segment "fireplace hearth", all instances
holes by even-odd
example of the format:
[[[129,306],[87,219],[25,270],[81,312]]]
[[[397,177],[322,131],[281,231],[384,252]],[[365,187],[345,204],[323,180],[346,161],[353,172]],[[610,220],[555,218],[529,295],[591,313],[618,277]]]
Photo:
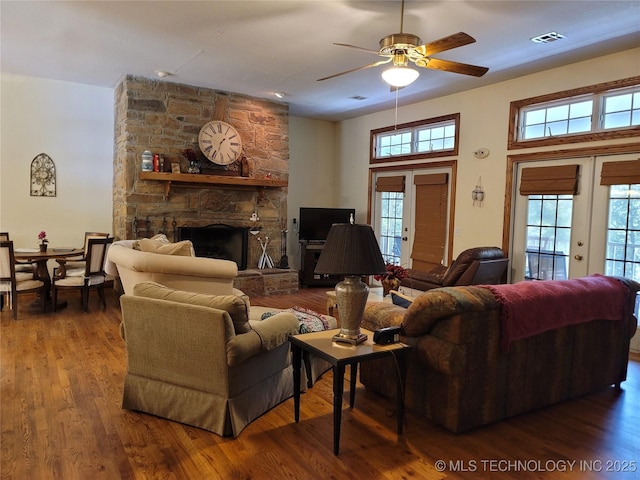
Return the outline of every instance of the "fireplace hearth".
[[[239,270],[246,270],[247,266],[248,248],[248,227],[236,227],[224,224],[213,224],[208,226],[196,227],[179,227],[179,240],[190,240],[193,244],[196,256],[236,261]]]

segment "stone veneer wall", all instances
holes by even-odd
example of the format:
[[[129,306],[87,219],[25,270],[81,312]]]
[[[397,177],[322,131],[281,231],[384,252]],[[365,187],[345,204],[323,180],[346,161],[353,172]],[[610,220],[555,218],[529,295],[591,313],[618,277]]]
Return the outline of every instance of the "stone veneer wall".
[[[141,167],[141,155],[146,149],[165,156],[165,170],[169,172],[171,163],[180,162],[182,172],[186,172],[188,161],[179,153],[187,147],[196,151],[203,165],[214,167],[201,153],[197,144],[198,133],[203,125],[212,120],[222,120],[233,125],[242,137],[244,152],[249,162],[251,177],[288,178],[288,105],[237,94],[127,75],[115,89],[115,149],[113,199],[113,231],[116,239],[134,239],[134,220],[138,219],[138,237],[147,236],[147,224],[151,235],[164,230],[171,240],[174,226],[202,226],[216,223],[253,227],[250,217],[255,210],[260,220],[257,224],[261,229],[260,237],[270,236],[269,254],[276,264],[281,257],[281,231],[287,224],[287,188],[242,187],[172,184],[169,198],[164,197],[164,182],[144,181],[138,178]],[[249,243],[248,268],[255,268],[262,250],[256,238],[250,235]]]

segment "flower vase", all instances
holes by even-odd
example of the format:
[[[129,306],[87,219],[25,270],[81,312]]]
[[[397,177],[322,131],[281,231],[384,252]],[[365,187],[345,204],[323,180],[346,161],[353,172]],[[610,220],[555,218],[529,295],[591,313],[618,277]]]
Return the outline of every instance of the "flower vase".
[[[387,279],[383,279],[381,282],[383,287],[383,296],[384,296],[388,295],[391,290],[397,290],[400,286],[400,280],[396,278],[391,278]]]
[[[39,246],[40,252],[45,253],[47,250],[47,244],[45,243],[41,243]]]

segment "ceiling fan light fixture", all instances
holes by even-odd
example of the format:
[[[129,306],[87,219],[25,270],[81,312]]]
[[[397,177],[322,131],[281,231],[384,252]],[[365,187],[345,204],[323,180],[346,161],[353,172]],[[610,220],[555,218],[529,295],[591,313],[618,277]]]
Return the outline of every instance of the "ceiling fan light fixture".
[[[393,87],[404,87],[414,82],[419,77],[419,72],[411,68],[404,66],[393,66],[383,71],[382,76],[383,80]]]

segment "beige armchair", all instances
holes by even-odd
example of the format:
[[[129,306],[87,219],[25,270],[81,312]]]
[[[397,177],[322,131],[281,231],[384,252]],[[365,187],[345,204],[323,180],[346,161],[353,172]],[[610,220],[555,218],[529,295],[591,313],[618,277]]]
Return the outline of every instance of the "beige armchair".
[[[105,268],[106,273],[119,277],[125,294],[132,294],[134,286],[138,283],[152,281],[179,290],[202,293],[221,295],[239,293],[233,287],[233,282],[237,274],[237,264],[232,261],[200,257],[196,257],[147,252],[140,251],[133,248],[133,241],[118,241],[113,244],[108,252],[108,258]]]
[[[121,296],[123,334],[126,342],[127,366],[123,396],[123,408],[140,411],[205,429],[223,436],[237,436],[246,425],[267,411],[293,395],[293,374],[288,336],[297,333],[299,324],[294,314],[286,312],[278,313],[264,320],[248,320],[248,298],[231,295],[216,296],[178,291],[153,283],[141,283],[132,288],[132,293]]]

